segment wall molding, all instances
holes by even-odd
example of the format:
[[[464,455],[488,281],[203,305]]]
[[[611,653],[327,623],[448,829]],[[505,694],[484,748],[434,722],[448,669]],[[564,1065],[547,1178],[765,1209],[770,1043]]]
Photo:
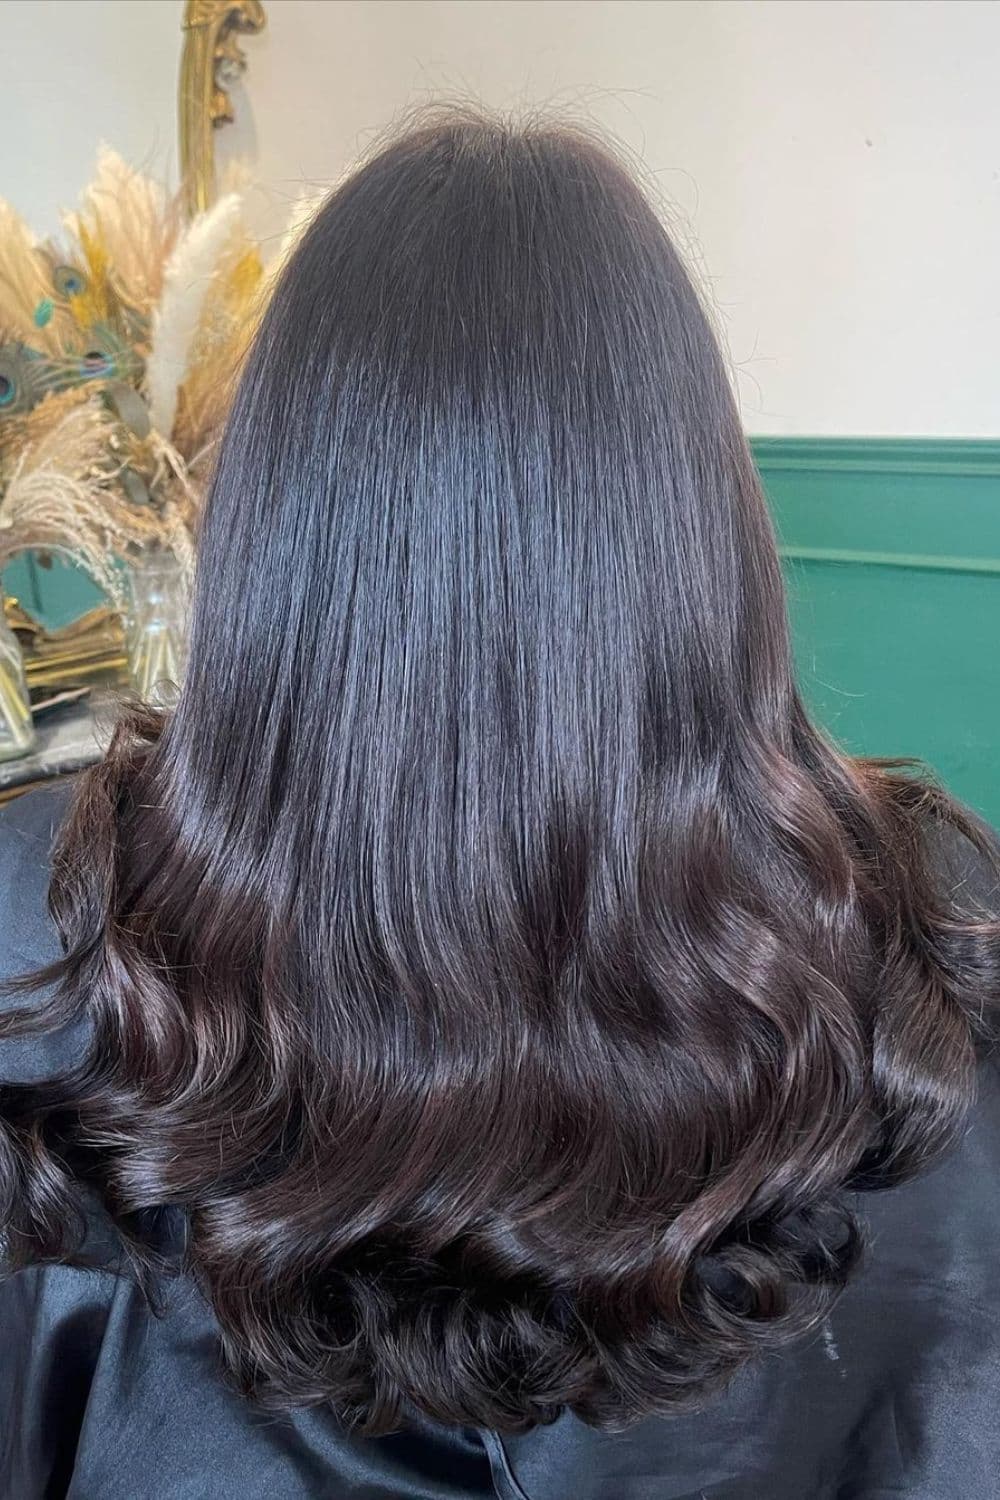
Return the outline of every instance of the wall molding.
[[[935,572],[974,573],[1000,577],[1000,439],[755,437],[750,442],[775,519],[783,557],[809,564],[872,566]]]
[[[750,444],[759,466],[775,470],[860,472],[864,473],[921,474],[963,476],[971,473],[1000,479],[1000,439],[821,437],[793,437],[751,436]]]
[[[778,546],[781,558],[793,561],[898,568],[908,570],[1000,576],[1000,558],[983,559],[801,546]]]

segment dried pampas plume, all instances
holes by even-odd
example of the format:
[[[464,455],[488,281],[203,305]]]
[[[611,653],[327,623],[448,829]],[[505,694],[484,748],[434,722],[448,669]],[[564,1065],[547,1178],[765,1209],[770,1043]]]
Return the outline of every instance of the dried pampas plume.
[[[17,552],[36,547],[66,555],[82,566],[116,603],[121,600],[122,576],[118,561],[143,545],[169,549],[189,576],[193,571],[196,522],[216,443],[226,418],[239,364],[272,286],[242,216],[246,170],[225,173],[223,197],[185,225],[180,201],[105,145],[99,152],[96,175],[64,222],[63,244],[39,244],[12,208],[0,200],[0,369],[8,399],[0,413],[0,567]],[[316,209],[312,200],[296,208],[295,234]],[[291,252],[288,236],[279,261]]]
[[[104,144],[99,148],[96,177],[81,195],[79,212],[64,215],[64,226],[76,241],[83,242],[86,237],[104,247],[116,291],[122,300],[143,316],[149,318],[163,291],[164,269],[182,227],[179,200],[169,196],[159,183],[133,169],[114,151]]]
[[[0,506],[0,567],[28,547],[58,552],[82,566],[117,605],[122,602],[122,580],[114,559],[133,546],[159,537],[162,529],[155,512],[131,506],[115,487],[116,469],[109,463],[114,420],[97,402],[89,401],[73,405],[18,456],[8,475]]]
[[[239,197],[231,193],[220,199],[209,211],[193,220],[174,248],[164,271],[163,296],[153,318],[150,352],[146,369],[146,390],[153,427],[167,439],[172,436],[180,386],[184,379],[190,353],[221,256],[237,225],[241,206]]]

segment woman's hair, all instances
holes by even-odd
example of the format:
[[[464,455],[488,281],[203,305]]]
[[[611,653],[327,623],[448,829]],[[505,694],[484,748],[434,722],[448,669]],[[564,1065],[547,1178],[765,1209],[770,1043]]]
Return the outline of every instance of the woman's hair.
[[[0,1090],[0,1212],[13,1264],[84,1257],[84,1224],[96,1201],[115,1224],[123,1264],[153,1283],[166,1211],[185,1227],[180,1260],[215,1309],[228,1366],[249,1395],[276,1408],[319,1402],[372,1433],[395,1428],[415,1409],[440,1421],[512,1430],[571,1410],[606,1427],[701,1398],[750,1357],[816,1322],[854,1267],[860,1242],[851,1195],[913,1174],[956,1137],[973,1090],[976,1019],[997,995],[997,929],[958,909],[933,863],[941,828],[976,836],[946,797],[893,768],[843,756],[811,727],[793,683],[782,581],[771,525],[709,321],[670,240],[639,187],[606,149],[576,131],[462,115],[439,115],[381,150],[332,194],[285,268],[242,376],[203,521],[188,674],[175,712],[125,720],[104,762],[82,777],[56,851],[49,898],[66,956],[43,976],[53,994],[4,1022],[5,1034],[87,1021],[88,1049],[61,1077]]]

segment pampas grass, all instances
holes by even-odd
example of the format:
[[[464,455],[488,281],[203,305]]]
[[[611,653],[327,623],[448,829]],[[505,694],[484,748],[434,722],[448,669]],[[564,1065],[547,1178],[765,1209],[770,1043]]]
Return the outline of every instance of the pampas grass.
[[[79,211],[64,215],[63,224],[72,238],[81,243],[86,235],[104,247],[116,293],[128,306],[144,317],[149,319],[163,292],[164,270],[181,230],[181,212],[179,199],[169,196],[161,185],[127,165],[120,155],[104,144],[99,148],[95,178],[82,193]]]
[[[47,397],[30,415],[30,424],[26,428],[28,439],[15,465],[15,469],[61,467],[67,472],[89,476],[108,468],[110,439],[114,425],[112,418],[102,405],[87,398],[87,393],[77,390]],[[0,503],[0,512],[5,507],[8,497],[6,493]]]
[[[256,246],[247,246],[243,234],[236,236],[230,253],[220,265],[212,298],[207,299],[192,345],[186,375],[179,389],[173,436],[176,447],[186,455],[191,472],[200,475],[224,424],[233,395],[240,365],[258,324],[257,303],[264,270]]]
[[[115,485],[116,469],[109,461],[114,423],[107,412],[94,401],[71,406],[45,433],[19,454],[7,477],[0,505],[0,567],[28,546],[62,554],[83,567],[98,585],[118,606],[123,602],[122,579],[114,558],[125,555],[129,548],[158,539],[162,530],[156,512],[130,505]]]
[[[69,411],[89,401],[92,395],[87,389],[78,386],[66,390],[49,393],[31,410],[6,418],[0,425],[0,505],[2,505],[4,471],[17,456],[43,441]]]
[[[164,271],[163,294],[153,318],[150,352],[146,369],[146,392],[153,425],[166,439],[172,437],[179,392],[219,262],[236,228],[242,203],[235,193],[221,198],[210,210],[194,219],[175,247]]]
[[[0,351],[18,387],[18,404],[0,413],[0,566],[21,550],[36,548],[63,554],[82,566],[116,604],[121,601],[122,577],[118,560],[145,546],[167,548],[189,578],[193,572],[196,521],[219,435],[226,418],[239,364],[273,285],[241,215],[246,171],[226,173],[224,194],[212,208],[185,224],[179,198],[102,146],[95,175],[74,212],[63,215],[64,243],[39,245],[11,207],[0,200]],[[311,199],[296,208],[295,235],[317,207]],[[292,252],[288,236],[278,260]]]

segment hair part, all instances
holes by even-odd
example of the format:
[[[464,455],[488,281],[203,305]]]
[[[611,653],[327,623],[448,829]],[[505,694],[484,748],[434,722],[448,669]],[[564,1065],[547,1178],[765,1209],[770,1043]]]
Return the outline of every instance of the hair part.
[[[413,1408],[441,1421],[512,1431],[571,1409],[589,1423],[613,1426],[703,1398],[744,1363],[820,1319],[855,1265],[861,1238],[850,1195],[915,1173],[956,1138],[973,1092],[975,1018],[997,995],[997,928],[958,908],[934,871],[933,829],[978,837],[948,798],[886,766],[843,757],[813,729],[795,691],[775,539],[718,350],[697,295],[656,214],[615,159],[579,133],[459,114],[408,132],[339,186],[285,268],[242,377],[204,518],[188,675],[175,712],[126,718],[104,762],[82,776],[55,855],[50,901],[66,954],[45,976],[53,996],[0,1021],[0,1035],[87,1020],[90,1046],[74,1068],[43,1083],[0,1087],[0,1210],[13,1264],[81,1258],[86,1204],[97,1198],[136,1273],[150,1280],[164,1262],[155,1217],[172,1210],[186,1226],[179,1265],[196,1278],[217,1315],[226,1362],[245,1392],[276,1408],[319,1402],[371,1433],[394,1429]]]

